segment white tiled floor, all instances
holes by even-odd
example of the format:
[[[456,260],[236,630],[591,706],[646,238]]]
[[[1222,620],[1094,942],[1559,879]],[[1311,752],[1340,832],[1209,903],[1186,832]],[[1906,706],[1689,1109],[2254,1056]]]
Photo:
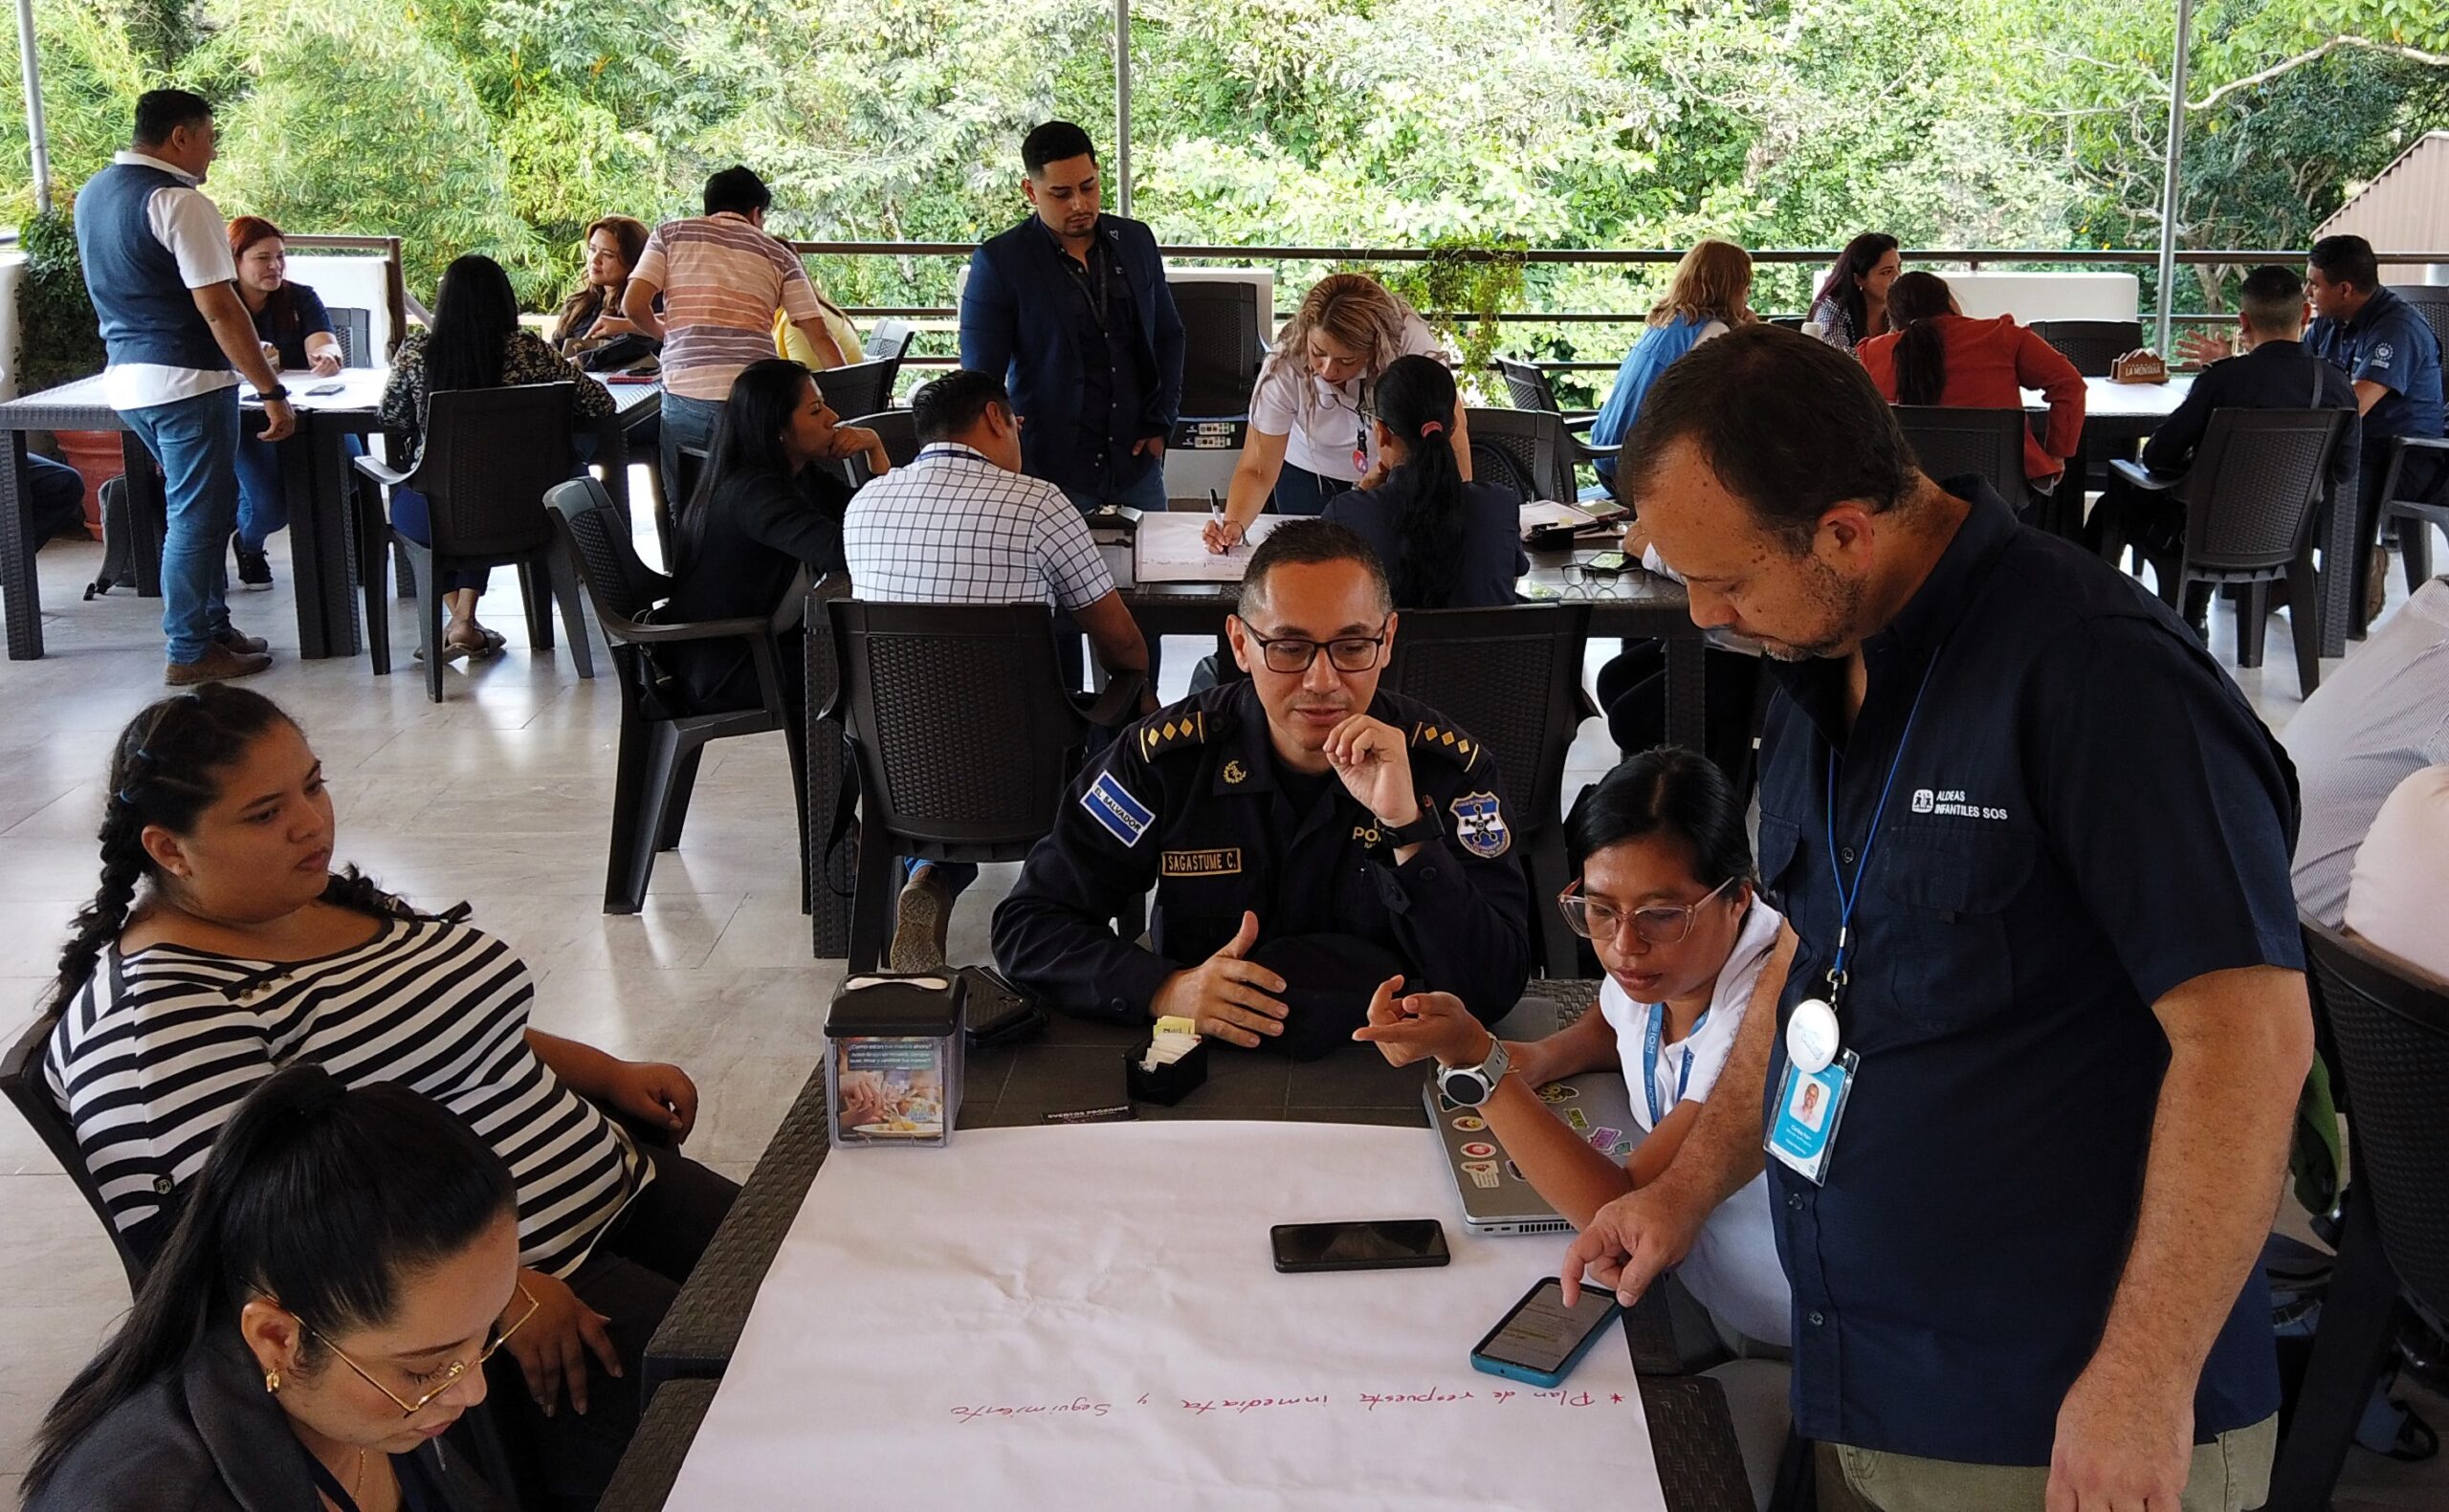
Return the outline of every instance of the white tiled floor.
[[[599,911],[618,697],[608,679],[582,683],[563,651],[538,658],[523,647],[510,574],[487,607],[514,646],[493,663],[451,668],[446,704],[431,706],[404,649],[415,641],[409,613],[394,615],[400,669],[377,680],[362,659],[298,662],[283,540],[275,540],[276,591],[236,598],[242,626],[271,638],[280,662],[253,684],[298,715],[325,764],[340,806],[340,852],[388,886],[432,905],[469,899],[479,922],[519,947],[539,978],[538,1024],[626,1056],[673,1060],[688,1066],[705,1093],[693,1152],[728,1173],[744,1176],[814,1060],[824,1004],[840,971],[810,959],[797,895],[787,769],[779,736],[721,743],[707,756],[683,848],[658,861],[646,910],[630,918]],[[0,903],[15,923],[0,935],[0,1030],[12,1036],[39,1006],[64,926],[95,886],[93,837],[110,739],[129,716],[162,692],[159,604],[122,592],[86,603],[77,596],[99,563],[98,546],[56,542],[40,556],[50,656],[37,664],[0,662]],[[0,1500],[12,1506],[26,1440],[40,1413],[126,1305],[122,1274],[90,1211],[20,1119],[0,1111],[0,1333],[11,1367],[0,1374]],[[2398,1467],[2357,1452],[2343,1489],[2366,1506],[2438,1506],[2449,1501],[2449,1477],[2438,1467]],[[2284,627],[2273,627],[2270,665],[2239,680],[2276,727],[2298,704]],[[1016,868],[992,866],[953,922],[954,958],[986,959],[985,915]],[[1593,720],[1575,748],[1570,793],[1613,763],[1602,725]],[[1191,665],[1187,643],[1166,660],[1176,685]]]

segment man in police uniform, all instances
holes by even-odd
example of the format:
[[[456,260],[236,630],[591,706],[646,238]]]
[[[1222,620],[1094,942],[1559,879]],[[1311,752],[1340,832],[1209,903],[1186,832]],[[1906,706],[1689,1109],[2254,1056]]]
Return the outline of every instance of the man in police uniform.
[[[1366,942],[1342,953],[1391,957],[1415,990],[1450,991],[1486,1020],[1512,1008],[1529,973],[1528,893],[1496,757],[1428,707],[1377,689],[1397,625],[1384,569],[1357,535],[1319,519],[1283,524],[1253,554],[1228,630],[1235,660],[1248,674],[1138,722],[1083,774],[992,922],[996,959],[1010,979],[1070,1011],[1130,1022],[1172,1015],[1197,1020],[1199,1031],[1248,1048],[1274,1040],[1319,1054],[1363,1021],[1372,979],[1358,984],[1347,1023],[1292,1022],[1286,993],[1304,999],[1309,985],[1250,957],[1290,937],[1340,936]],[[1154,885],[1153,951],[1117,937],[1110,921]]]
[[[1752,1013],[1719,1085],[1666,1173],[1598,1214],[1564,1262],[1633,1296],[1684,1255],[1711,1208],[1768,1164],[1780,1256],[1794,1291],[1794,1426],[1820,1447],[1822,1495],[1892,1512],[2242,1511],[2264,1500],[2280,1391],[2259,1254],[2280,1198],[2290,1124],[2313,1041],[2287,865],[2296,800],[2286,758],[2195,637],[2140,586],[2075,545],[2020,526],[1980,480],[1924,478],[1860,365],[1805,337],[1764,326],[1706,342],[1659,380],[1619,469],[1664,559],[1687,578],[1694,620],[1762,643],[1779,686],[1762,744],[1760,874],[1799,940],[1776,1013]],[[1828,1088],[1812,1126],[1793,1113],[1812,1079]]]

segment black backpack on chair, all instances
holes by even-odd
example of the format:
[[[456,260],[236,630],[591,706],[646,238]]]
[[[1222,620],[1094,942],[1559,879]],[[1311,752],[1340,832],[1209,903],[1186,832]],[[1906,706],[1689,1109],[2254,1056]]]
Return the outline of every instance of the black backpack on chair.
[[[104,481],[98,492],[102,522],[103,560],[96,578],[85,587],[82,597],[87,602],[119,586],[137,587],[137,578],[134,565],[133,521],[129,506],[127,481],[123,475]]]

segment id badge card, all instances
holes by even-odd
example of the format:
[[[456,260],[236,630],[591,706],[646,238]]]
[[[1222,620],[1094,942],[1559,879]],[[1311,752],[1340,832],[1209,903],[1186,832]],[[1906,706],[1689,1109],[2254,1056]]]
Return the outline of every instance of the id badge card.
[[[1804,1072],[1789,1061],[1764,1147],[1768,1153],[1815,1185],[1822,1185],[1858,1063],[1857,1054],[1847,1050],[1820,1072]]]

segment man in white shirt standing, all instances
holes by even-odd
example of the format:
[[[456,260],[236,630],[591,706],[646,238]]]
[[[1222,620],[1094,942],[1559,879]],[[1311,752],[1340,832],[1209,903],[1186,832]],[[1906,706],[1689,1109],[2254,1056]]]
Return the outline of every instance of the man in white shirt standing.
[[[265,404],[264,439],[276,442],[293,433],[296,418],[238,293],[222,215],[199,188],[216,153],[211,106],[193,93],[167,89],[146,92],[137,102],[133,145],[87,183],[77,197],[76,224],[82,268],[107,350],[104,398],[143,443],[165,474],[166,527],[161,568],[168,685],[177,686],[260,673],[272,662],[264,641],[236,631],[227,608],[227,542],[237,522],[238,378],[245,377]]]
[[[915,430],[923,448],[911,465],[875,479],[855,494],[844,520],[845,554],[855,595],[871,601],[971,604],[1047,603],[1075,619],[1109,675],[1148,672],[1148,647],[1090,536],[1083,516],[1059,485],[1024,473],[1019,423],[1002,377],[963,368],[922,386],[912,398]],[[920,971],[941,965],[951,903],[976,875],[975,866],[911,861],[888,963],[893,971]],[[1142,712],[1156,710],[1153,689],[1143,698]]]

